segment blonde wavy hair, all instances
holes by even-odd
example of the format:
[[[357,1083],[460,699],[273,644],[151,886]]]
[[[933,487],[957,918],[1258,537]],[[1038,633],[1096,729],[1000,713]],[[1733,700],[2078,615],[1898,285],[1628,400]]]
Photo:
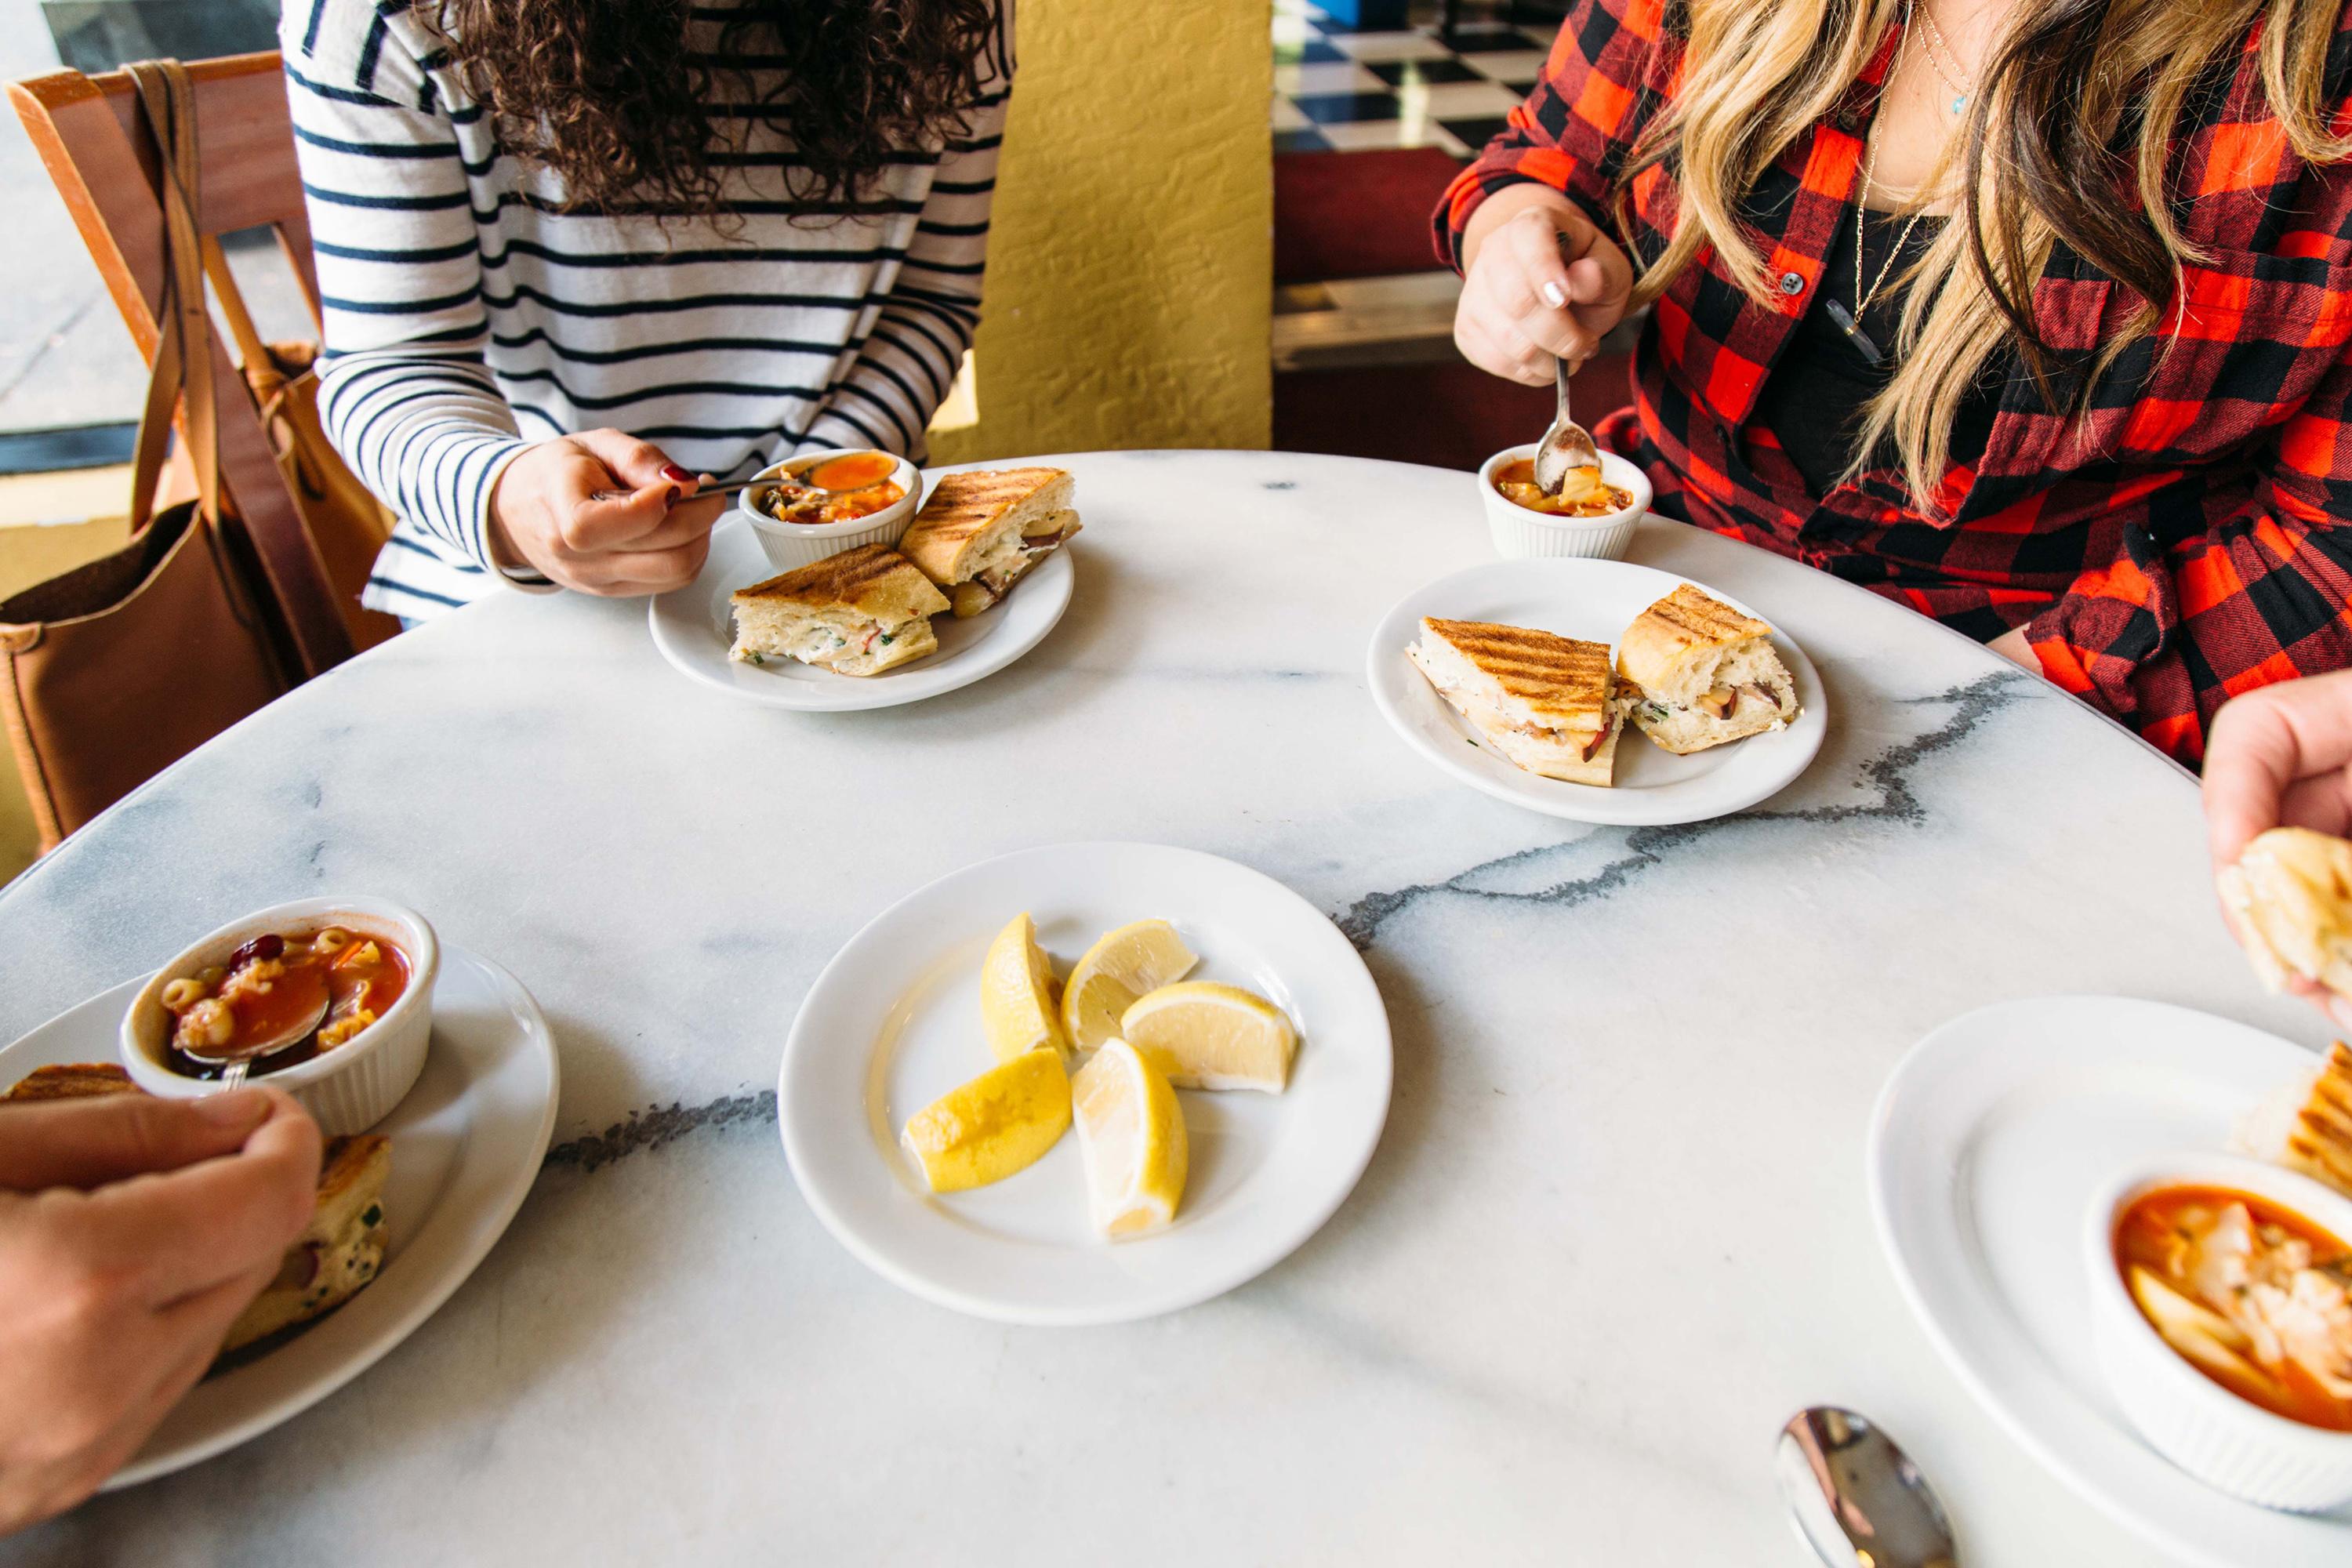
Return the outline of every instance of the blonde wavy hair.
[[[2094,378],[2158,323],[2186,265],[2209,259],[2179,232],[2171,147],[2186,103],[2227,70],[2258,28],[2262,84],[2293,152],[2313,163],[2352,158],[2352,136],[2334,133],[2324,86],[2327,53],[2344,0],[2021,0],[1986,60],[1964,121],[1910,210],[1952,199],[1956,213],[1907,275],[1893,380],[1864,409],[1856,468],[1891,436],[1919,507],[1940,512],[1941,477],[1957,408],[2009,338],[2053,406],[2076,407]],[[1619,221],[1629,236],[1633,179],[1654,168],[1672,181],[1669,243],[1637,279],[1636,302],[1656,299],[1706,245],[1753,299],[1777,307],[1779,293],[1738,204],[1777,156],[1832,111],[1906,14],[1911,0],[1681,0],[1683,61],[1675,101],[1642,135],[1617,182]],[[2086,356],[2053,349],[2035,330],[2032,288],[2060,241],[2138,295],[2143,309]]]

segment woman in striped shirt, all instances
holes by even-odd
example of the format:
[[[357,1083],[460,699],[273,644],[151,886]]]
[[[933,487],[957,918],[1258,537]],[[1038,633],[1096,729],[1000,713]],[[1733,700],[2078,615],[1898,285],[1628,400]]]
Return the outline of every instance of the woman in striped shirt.
[[[753,0],[717,6],[623,0],[285,0],[280,35],[324,305],[321,412],[335,447],[400,519],[363,600],[412,621],[479,596],[499,581],[614,595],[660,592],[693,578],[723,502],[696,496],[698,474],[737,478],[806,449],[871,446],[920,458],[929,416],[950,387],[976,323],[995,163],[1013,69],[1009,0]]]

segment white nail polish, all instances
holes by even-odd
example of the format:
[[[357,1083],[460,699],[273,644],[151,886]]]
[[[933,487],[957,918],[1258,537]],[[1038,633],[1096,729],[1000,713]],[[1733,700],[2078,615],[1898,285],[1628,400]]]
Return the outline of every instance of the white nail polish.
[[[1556,281],[1548,281],[1542,287],[1541,293],[1546,301],[1554,308],[1563,308],[1568,302],[1564,292]]]

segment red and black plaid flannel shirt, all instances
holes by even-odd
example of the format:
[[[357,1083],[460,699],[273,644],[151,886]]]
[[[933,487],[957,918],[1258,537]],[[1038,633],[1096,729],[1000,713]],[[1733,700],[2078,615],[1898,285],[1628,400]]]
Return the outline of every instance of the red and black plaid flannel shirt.
[[[1663,511],[1802,561],[1897,599],[1985,640],[2022,624],[2047,675],[2194,766],[2214,712],[2231,694],[2352,664],[2352,166],[2311,167],[2294,157],[2263,94],[2252,37],[2226,89],[2200,99],[2174,146],[2184,232],[2210,259],[2192,266],[2158,332],[2135,345],[2095,386],[2080,420],[2050,410],[2021,367],[2011,369],[1982,458],[1946,472],[1946,521],[1931,521],[1915,506],[1899,469],[1875,469],[1817,500],[1766,429],[1748,425],[1762,384],[1819,288],[1827,247],[1858,195],[1860,157],[1894,39],[1827,120],[1782,154],[1746,203],[1776,291],[1773,305],[1757,305],[1708,247],[1656,304],[1634,357],[1635,406],[1604,423],[1597,437],[1646,467]],[[1660,0],[1578,0],[1528,101],[1452,186],[1436,216],[1440,255],[1453,266],[1468,216],[1492,191],[1530,181],[1561,191],[1612,237],[1612,189],[1640,131],[1678,90],[1680,49]],[[2137,311],[2139,299],[2061,246],[2032,291],[2039,331],[2055,347],[2087,351]],[[1655,167],[1633,184],[1633,244],[1646,260],[1664,250],[1674,191]],[[2348,40],[2339,33],[2331,92],[2342,107]]]

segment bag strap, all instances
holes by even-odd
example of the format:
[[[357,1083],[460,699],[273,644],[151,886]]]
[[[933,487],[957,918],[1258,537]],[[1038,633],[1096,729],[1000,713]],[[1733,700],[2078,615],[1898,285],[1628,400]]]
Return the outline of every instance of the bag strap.
[[[197,174],[193,89],[184,65],[169,60],[133,63],[125,68],[137,90],[160,160],[159,195],[164,216],[165,273],[158,310],[159,342],[134,453],[131,523],[135,533],[149,522],[175,404],[184,405],[186,445],[197,479],[199,506],[208,522],[219,521],[218,435],[211,351],[211,325],[206,301],[195,201]]]

